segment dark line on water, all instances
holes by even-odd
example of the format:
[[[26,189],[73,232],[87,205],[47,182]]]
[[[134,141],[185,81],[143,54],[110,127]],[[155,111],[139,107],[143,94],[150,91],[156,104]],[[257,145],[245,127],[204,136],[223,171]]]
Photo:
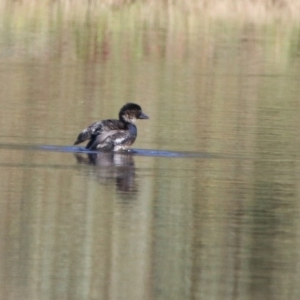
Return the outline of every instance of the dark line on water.
[[[131,148],[130,150],[122,152],[113,152],[116,154],[151,157],[176,158],[189,158],[212,159],[221,159],[244,160],[252,160],[275,161],[279,159],[275,158],[269,158],[269,159],[265,157],[261,158],[255,157],[249,153],[244,155],[224,153],[193,152],[187,151],[175,151],[163,150],[147,149]],[[95,154],[100,152],[98,151],[92,151],[88,150],[83,147],[75,146],[69,146],[47,145],[13,144],[0,144],[0,149],[30,151],[44,151],[66,153],[72,153]],[[285,161],[290,161],[291,159],[287,157]],[[281,156],[280,161],[284,160]]]
[[[227,159],[231,158],[232,159],[236,159],[239,157],[230,157],[225,155],[206,153],[197,152],[177,151],[160,150],[148,149],[135,149],[133,148],[126,152],[121,152],[119,153],[137,156],[155,157],[176,158],[203,158],[208,159],[212,158]],[[89,151],[82,147],[74,146],[68,146],[46,145],[38,145],[16,144],[0,144],[0,149],[14,150],[29,151],[47,151],[51,152],[72,153],[85,153],[87,154],[98,153],[98,151]]]
[[[245,160],[268,161],[294,161],[290,157],[282,158],[269,158],[263,157],[259,158],[254,156],[250,154],[242,155],[234,155],[225,153],[219,154],[221,153],[194,152],[182,151],[170,151],[166,150],[144,149],[133,148],[128,151],[122,152],[115,152],[115,154],[129,155],[138,156],[150,157],[177,158],[188,158],[211,159]],[[99,151],[92,151],[88,150],[83,147],[73,146],[44,145],[13,144],[0,144],[0,149],[12,150],[31,151],[44,151],[66,153],[71,153],[94,154],[99,153]]]

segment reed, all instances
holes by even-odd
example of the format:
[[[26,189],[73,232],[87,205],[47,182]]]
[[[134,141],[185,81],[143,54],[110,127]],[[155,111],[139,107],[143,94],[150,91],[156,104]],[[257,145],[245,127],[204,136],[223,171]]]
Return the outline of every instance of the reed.
[[[104,0],[100,1],[92,0],[63,0],[51,1],[26,0],[18,2],[0,1],[0,26],[2,30],[0,41],[4,48],[1,60],[5,61],[26,60],[28,56],[43,59],[63,59],[67,57],[69,61],[83,60],[88,61],[100,60],[114,57],[120,60],[130,57],[135,61],[143,57],[157,59],[174,55],[180,60],[188,52],[193,52],[195,47],[200,47],[194,43],[201,43],[201,49],[210,57],[221,42],[225,40],[232,45],[239,43],[260,44],[268,55],[271,66],[275,67],[282,71],[289,66],[291,58],[297,56],[298,50],[299,22],[297,6],[298,2],[290,0],[280,2],[276,0],[271,1],[247,0],[175,1],[163,1],[157,4],[152,0],[128,1]]]
[[[152,18],[153,16],[167,10],[170,14],[182,13],[187,14],[196,15],[205,20],[214,19],[220,19],[235,20],[243,22],[263,23],[283,21],[288,22],[298,22],[300,15],[300,1],[296,0],[165,0],[161,1],[153,0],[80,0],[50,0],[46,1],[34,0],[21,0],[16,2],[9,0],[0,2],[0,13],[5,12],[9,9],[13,12],[23,10],[29,15],[42,13],[56,8],[63,17],[71,19],[80,16],[84,16],[84,12],[92,15],[96,15],[113,11],[118,10],[135,8],[139,10],[142,17]]]

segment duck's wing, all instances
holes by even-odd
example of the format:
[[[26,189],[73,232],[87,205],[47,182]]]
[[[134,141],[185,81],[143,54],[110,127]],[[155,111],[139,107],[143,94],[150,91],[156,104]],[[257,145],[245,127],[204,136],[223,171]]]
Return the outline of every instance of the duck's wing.
[[[100,150],[107,151],[116,150],[118,148],[127,148],[133,144],[136,138],[136,135],[135,135],[127,129],[128,130],[117,129],[119,130],[110,130],[109,132],[105,132],[105,131],[98,135],[93,135],[91,139],[87,145],[86,148],[90,150]]]
[[[120,136],[122,136],[122,132],[124,135],[124,131],[119,129],[120,130],[116,130],[104,131],[100,134],[96,135],[93,135],[90,140],[86,147],[87,149],[92,150],[102,149],[103,150],[112,150],[114,146],[114,138],[116,138]]]
[[[74,144],[75,145],[79,144],[85,141],[96,138],[94,137],[96,136],[100,136],[103,134],[108,133],[111,131],[120,130],[124,129],[124,123],[119,121],[120,120],[104,120],[102,121],[96,122],[92,124],[86,128],[78,135],[77,139]]]
[[[81,132],[78,136],[74,144],[75,145],[79,144],[85,141],[90,139],[93,134],[98,131],[101,130],[102,126],[102,121],[98,122],[96,122],[90,125]]]

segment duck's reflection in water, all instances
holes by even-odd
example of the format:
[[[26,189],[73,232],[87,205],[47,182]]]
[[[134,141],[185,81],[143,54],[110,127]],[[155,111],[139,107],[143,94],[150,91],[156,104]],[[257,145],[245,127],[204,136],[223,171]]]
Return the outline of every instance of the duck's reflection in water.
[[[96,167],[93,172],[98,181],[102,184],[108,185],[115,181],[116,188],[118,192],[125,193],[137,193],[137,188],[135,180],[135,165],[134,161],[133,156],[127,153],[103,152],[97,153],[90,153],[86,154],[80,153],[75,153],[74,155],[77,161],[77,163],[82,164],[91,165]]]

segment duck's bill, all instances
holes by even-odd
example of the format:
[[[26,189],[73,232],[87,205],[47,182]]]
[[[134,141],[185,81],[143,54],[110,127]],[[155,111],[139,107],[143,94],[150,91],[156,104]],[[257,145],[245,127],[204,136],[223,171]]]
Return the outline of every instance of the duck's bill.
[[[142,113],[141,113],[139,117],[139,119],[149,119],[149,118],[146,114]]]

